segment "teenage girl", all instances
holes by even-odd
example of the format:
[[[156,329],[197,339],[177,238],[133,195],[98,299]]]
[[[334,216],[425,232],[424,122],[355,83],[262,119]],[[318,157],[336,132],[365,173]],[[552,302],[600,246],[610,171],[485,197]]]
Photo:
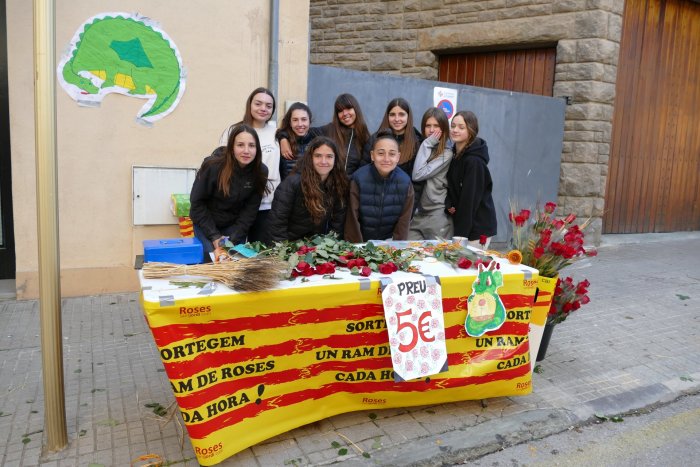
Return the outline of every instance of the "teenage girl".
[[[209,259],[208,253],[216,249],[224,236],[228,236],[234,243],[244,242],[256,217],[261,200],[267,189],[267,169],[262,162],[260,143],[256,131],[248,125],[241,124],[232,127],[227,144],[216,149],[211,156],[205,158],[193,184],[190,197],[191,206],[190,215],[193,222],[195,236],[201,241],[204,247],[205,260]]]
[[[348,180],[342,167],[338,163],[337,148],[330,138],[321,136],[314,139],[308,146],[306,155],[298,161],[296,168],[280,185],[275,194],[269,219],[268,243],[286,240],[293,241],[318,234],[325,234],[332,231],[342,235],[345,218],[348,188]]]
[[[352,175],[345,228],[345,240],[356,243],[372,240],[406,240],[413,208],[414,194],[410,176],[397,167],[400,156],[399,146],[390,131],[377,133],[370,155],[372,163],[361,167]]]
[[[421,134],[413,125],[413,116],[411,108],[407,100],[402,98],[394,98],[388,104],[382,122],[366,147],[363,156],[363,162],[366,164],[370,163],[370,156],[369,151],[373,144],[373,140],[379,132],[387,130],[391,132],[397,141],[399,145],[401,156],[398,166],[410,176],[411,174],[415,156],[422,140]]]
[[[449,122],[443,110],[432,106],[423,115],[421,125],[425,139],[421,145],[416,156],[412,173],[412,181],[424,183],[422,192],[416,203],[416,207],[409,231],[409,239],[413,240],[442,238],[449,239],[453,236],[452,218],[445,213],[445,200],[447,193],[447,184],[446,175],[453,156],[453,152],[449,138]]]
[[[279,128],[276,133],[277,137],[280,142],[281,157],[280,160],[280,172],[282,180],[286,178],[298,162],[304,155],[307,145],[317,136],[321,134],[319,128],[311,128],[312,116],[312,112],[306,104],[299,102],[295,102],[289,108],[283,119]],[[282,145],[282,140],[286,142],[285,146]]]
[[[493,182],[488,168],[489,154],[486,142],[477,136],[479,129],[477,117],[472,111],[460,111],[452,118],[450,135],[454,145],[454,156],[447,173],[448,190],[445,205],[447,213],[453,217],[454,235],[468,238],[470,246],[487,248],[491,239],[497,232],[496,213],[492,197]],[[482,235],[487,237],[486,245],[480,246],[479,240]]]

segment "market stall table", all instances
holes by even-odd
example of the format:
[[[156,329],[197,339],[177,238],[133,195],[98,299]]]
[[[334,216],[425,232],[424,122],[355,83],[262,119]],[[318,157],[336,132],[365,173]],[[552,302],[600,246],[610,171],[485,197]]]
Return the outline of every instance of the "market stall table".
[[[499,328],[474,338],[466,333],[467,301],[478,273],[476,269],[462,270],[441,262],[416,261],[421,274],[398,272],[388,275],[374,273],[368,278],[352,275],[346,270],[337,270],[333,278],[314,277],[281,282],[275,290],[240,294],[216,282],[200,287],[181,288],[165,279],[144,279],[141,270],[142,305],[199,462],[210,466],[256,443],[299,426],[353,410],[389,408],[531,393],[531,365],[528,330],[537,283],[537,270],[498,259],[504,283],[497,292],[505,308],[505,321]],[[445,339],[448,371],[408,381],[396,381],[386,326],[397,326],[396,319],[385,320],[380,288],[406,279],[431,285],[441,298],[445,329],[431,330],[431,339]],[[409,337],[419,337],[426,329],[407,326]]]

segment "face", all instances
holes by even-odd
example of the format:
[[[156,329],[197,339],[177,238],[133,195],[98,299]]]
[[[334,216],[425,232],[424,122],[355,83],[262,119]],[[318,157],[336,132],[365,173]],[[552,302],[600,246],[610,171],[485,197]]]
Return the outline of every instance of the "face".
[[[344,109],[337,114],[340,121],[344,126],[349,127],[353,127],[356,119],[356,114],[354,108],[347,108],[349,109]]]
[[[388,119],[389,125],[395,134],[403,134],[406,128],[408,116],[408,113],[399,106],[395,106],[391,108],[388,114]]]
[[[384,138],[377,141],[371,153],[371,157],[375,167],[382,177],[387,177],[397,166],[400,156],[398,144],[395,140],[386,138]]]
[[[451,138],[455,144],[465,143],[469,138],[469,132],[466,123],[461,115],[457,115],[452,119],[450,133]]]
[[[256,123],[264,125],[271,117],[273,109],[273,99],[270,95],[263,93],[258,93],[253,98],[251,104],[251,114]]]
[[[323,181],[325,181],[332,170],[335,162],[335,155],[332,149],[326,145],[322,145],[314,150],[313,154],[312,154],[314,170],[318,173]]]
[[[292,111],[292,114],[290,120],[291,127],[294,133],[298,136],[305,136],[308,132],[310,123],[308,113],[305,111],[300,109]]]
[[[242,167],[244,167],[251,163],[255,159],[256,153],[256,145],[255,140],[252,134],[246,132],[242,132],[235,137],[234,142],[234,157]]]
[[[440,127],[437,121],[434,117],[429,117],[426,121],[424,129],[424,135],[426,138],[433,134],[435,131],[440,129]]]

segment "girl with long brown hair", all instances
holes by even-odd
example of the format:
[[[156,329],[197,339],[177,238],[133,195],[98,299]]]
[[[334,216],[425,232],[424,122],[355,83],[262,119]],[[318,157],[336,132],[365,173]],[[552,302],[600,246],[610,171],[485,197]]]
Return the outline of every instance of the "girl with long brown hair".
[[[448,188],[445,204],[446,212],[453,217],[454,235],[467,238],[472,246],[479,247],[481,236],[488,238],[482,246],[487,248],[491,237],[497,234],[496,213],[492,196],[493,182],[488,168],[489,156],[486,141],[478,137],[479,128],[477,116],[471,111],[460,111],[452,118],[450,135],[454,145],[454,155],[447,173]]]
[[[447,183],[446,176],[453,154],[449,138],[449,123],[444,111],[433,106],[424,113],[421,124],[425,138],[419,149],[415,159],[412,175],[413,182],[424,184],[416,203],[414,216],[411,221],[408,238],[412,240],[443,238],[452,238],[452,218],[445,213],[445,200],[447,193]]]
[[[390,131],[399,144],[401,156],[398,165],[405,172],[410,176],[413,168],[414,159],[421,143],[422,139],[421,133],[414,127],[413,118],[413,114],[410,105],[406,99],[398,97],[389,101],[387,105],[383,119],[379,126],[378,130],[373,134],[365,148],[363,156],[363,163],[368,165],[371,161],[369,152],[373,144],[374,140],[379,132]]]
[[[274,198],[268,224],[267,241],[271,242],[287,240],[296,240],[318,234],[325,234],[332,231],[342,235],[345,216],[348,187],[348,180],[343,167],[339,164],[338,149],[333,141],[329,137],[318,136],[308,144],[306,154],[298,162],[294,170],[279,186]]]
[[[224,237],[229,237],[235,244],[244,242],[255,219],[263,196],[268,192],[267,179],[267,168],[262,162],[262,153],[257,133],[254,128],[244,124],[232,126],[226,146],[219,147],[209,157],[205,158],[197,174],[190,195],[190,216],[193,222],[195,236],[201,241],[204,247],[205,259],[209,257],[208,253],[214,250]]]

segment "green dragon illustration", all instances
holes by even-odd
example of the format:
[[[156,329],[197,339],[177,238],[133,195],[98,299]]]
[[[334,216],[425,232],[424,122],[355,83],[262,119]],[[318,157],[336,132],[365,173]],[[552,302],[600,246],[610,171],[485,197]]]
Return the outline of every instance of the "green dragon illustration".
[[[498,329],[504,322],[506,317],[505,308],[496,290],[503,285],[502,273],[495,269],[498,264],[494,261],[489,264],[488,269],[484,269],[482,265],[479,265],[477,278],[472,285],[473,290],[471,295],[468,298],[468,311],[465,323],[465,328],[468,334],[473,337],[478,337],[490,330]]]
[[[148,123],[161,118],[173,110],[184,90],[183,72],[179,55],[173,42],[163,33],[139,18],[135,19],[129,14],[116,14],[98,15],[88,20],[74,38],[73,46],[58,68],[59,80],[69,94],[80,103],[99,103],[106,94],[116,92],[149,99],[137,116]]]

